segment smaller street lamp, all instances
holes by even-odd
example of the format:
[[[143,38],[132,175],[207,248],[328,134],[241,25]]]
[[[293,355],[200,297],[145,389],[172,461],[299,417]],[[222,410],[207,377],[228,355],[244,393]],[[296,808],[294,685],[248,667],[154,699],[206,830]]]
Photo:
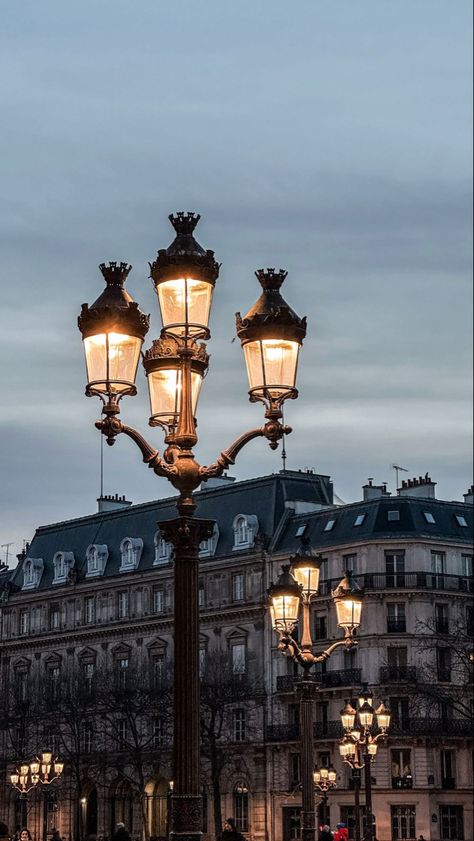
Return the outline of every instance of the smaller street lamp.
[[[347,572],[336,589],[331,593],[336,609],[338,626],[344,629],[344,638],[336,641],[326,649],[317,653],[313,652],[314,642],[311,634],[310,611],[312,602],[318,593],[320,569],[322,561],[321,555],[313,552],[307,539],[303,539],[299,553],[292,557],[289,564],[282,567],[282,572],[277,581],[268,588],[268,604],[273,628],[278,634],[278,650],[304,668],[303,677],[297,684],[300,701],[302,808],[302,841],[315,841],[314,777],[313,744],[314,736],[313,705],[316,683],[310,677],[310,670],[316,663],[325,662],[338,647],[343,646],[347,651],[358,644],[353,635],[360,625],[362,604],[362,591]],[[300,643],[294,636],[299,623],[300,607],[302,611],[302,634]],[[329,771],[321,768],[319,780],[329,781]]]
[[[40,758],[37,757],[29,763],[23,761],[18,768],[10,774],[10,783],[13,788],[20,792],[21,810],[21,822],[24,827],[27,821],[27,793],[39,785],[47,786],[52,783],[62,774],[64,767],[64,763],[57,758],[53,760],[53,754],[49,751],[43,751]]]
[[[379,742],[385,738],[390,724],[391,714],[382,702],[376,710],[373,706],[373,695],[364,687],[358,699],[358,710],[354,709],[351,704],[347,703],[340,713],[344,736],[339,745],[341,759],[353,769],[353,776],[356,787],[356,838],[360,837],[360,820],[358,798],[359,771],[363,768],[365,773],[366,818],[366,830],[365,841],[374,841],[371,780],[371,765],[375,760]],[[375,736],[372,732],[375,717],[379,731]]]
[[[337,786],[337,775],[335,770],[331,767],[323,767],[319,769],[316,767],[313,772],[313,782],[315,791],[320,792],[321,794],[320,807],[320,823],[323,824],[330,821],[326,818],[327,813],[328,792],[336,788]]]

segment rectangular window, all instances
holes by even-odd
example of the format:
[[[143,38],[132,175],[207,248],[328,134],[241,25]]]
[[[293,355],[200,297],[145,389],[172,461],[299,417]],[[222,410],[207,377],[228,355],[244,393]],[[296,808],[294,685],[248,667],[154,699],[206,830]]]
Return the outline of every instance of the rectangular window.
[[[50,609],[49,618],[49,626],[50,630],[57,630],[60,626],[60,609],[58,605],[51,605]]]
[[[245,596],[244,587],[244,577],[243,573],[237,573],[232,576],[232,597],[233,601],[240,601],[244,600]]]
[[[435,604],[435,629],[438,634],[448,634],[449,630],[448,613],[448,604]]]
[[[205,645],[201,645],[199,652],[199,674],[201,679],[204,676],[206,668],[206,660],[207,650]]]
[[[388,522],[398,522],[400,519],[400,511],[398,510],[389,510],[387,513],[387,518]]]
[[[117,721],[117,739],[118,743],[121,748],[125,747],[127,739],[127,722],[124,718]]]
[[[328,632],[327,631],[327,615],[315,615],[315,633],[316,639],[327,639]]]
[[[129,614],[129,595],[128,591],[123,591],[118,594],[118,618],[121,619],[127,618]]]
[[[363,524],[366,517],[366,513],[362,513],[362,514],[357,515],[354,521],[354,527],[358,527],[362,525]]]
[[[441,773],[442,789],[454,789],[456,776],[455,771],[455,762],[456,754],[455,750],[441,750]]]
[[[198,604],[201,609],[205,606],[205,590],[204,583],[200,583],[199,585],[198,596]]]
[[[329,768],[331,764],[331,756],[329,751],[318,752],[318,764],[319,768]]]
[[[423,512],[424,517],[426,522],[429,524],[435,524],[435,519],[432,513],[430,512]]]
[[[93,624],[95,621],[95,596],[90,596],[85,598],[84,603],[84,618],[85,624]]]
[[[444,575],[445,571],[445,561],[446,557],[444,552],[431,552],[431,572],[437,574]]]
[[[164,652],[159,654],[155,654],[152,658],[152,673],[153,687],[156,689],[161,689],[165,675],[166,660]]]
[[[295,534],[296,537],[301,538],[305,533],[307,528],[307,524],[303,524],[299,526],[298,527]]]
[[[301,807],[294,807],[282,806],[282,824],[283,834],[282,841],[299,841],[302,837],[302,828]]]
[[[462,554],[461,559],[461,573],[463,576],[472,577],[473,573],[473,556],[469,554]]]
[[[289,753],[289,783],[290,789],[293,789],[300,784],[301,780],[301,757],[300,753]]]
[[[245,643],[233,643],[231,650],[231,655],[232,673],[235,678],[243,678],[246,672],[246,647]]]
[[[405,584],[405,555],[401,552],[396,553],[385,553],[386,581],[387,587],[395,587],[399,586],[403,587]]]
[[[28,697],[28,672],[24,671],[19,671],[15,673],[15,692],[16,702],[21,704],[21,703],[26,701]]]
[[[459,527],[468,527],[468,523],[463,515],[455,515],[455,518]]]
[[[88,663],[84,663],[82,668],[83,682],[84,689],[87,696],[90,697],[93,695],[94,686],[95,668],[95,664],[90,662]]]
[[[409,701],[408,697],[400,696],[390,697],[389,708],[392,714],[392,722],[397,731],[405,732],[409,730]]]
[[[343,556],[342,573],[348,571],[352,573],[356,573],[357,569],[357,553],[352,553]]]
[[[390,646],[387,651],[388,669],[388,679],[397,681],[397,682],[406,680],[408,675],[407,656],[407,647]]]
[[[163,747],[165,739],[164,738],[165,734],[164,721],[161,716],[153,717],[152,726],[152,743],[154,748],[159,748]]]
[[[82,733],[82,746],[83,752],[87,754],[93,752],[94,737],[94,733],[93,722],[87,721],[83,722]]]
[[[57,666],[48,669],[47,674],[47,680],[48,698],[51,703],[55,703],[59,700],[60,680],[60,668]]]
[[[437,677],[439,682],[451,682],[451,650],[447,647],[437,647]]]
[[[416,807],[413,805],[403,805],[401,806],[391,806],[392,841],[415,841],[416,837]]]
[[[405,633],[406,631],[405,603],[387,603],[387,633]]]
[[[19,615],[19,635],[28,635],[29,631],[29,611],[21,611]]]
[[[413,780],[411,768],[411,750],[391,749],[391,766],[392,788],[413,788]]]
[[[235,742],[241,742],[245,741],[245,727],[246,723],[245,714],[245,710],[241,708],[233,710],[233,733]]]
[[[119,658],[116,663],[116,674],[118,687],[121,689],[125,689],[127,686],[127,678],[128,674],[129,662],[128,658]]]
[[[440,807],[440,835],[443,841],[463,841],[464,837],[463,807],[458,805],[444,805]]]
[[[158,587],[153,590],[153,614],[160,614],[165,612],[165,595],[163,587]]]
[[[328,532],[332,530],[334,528],[336,521],[335,519],[329,519],[326,523],[323,529],[324,532]]]

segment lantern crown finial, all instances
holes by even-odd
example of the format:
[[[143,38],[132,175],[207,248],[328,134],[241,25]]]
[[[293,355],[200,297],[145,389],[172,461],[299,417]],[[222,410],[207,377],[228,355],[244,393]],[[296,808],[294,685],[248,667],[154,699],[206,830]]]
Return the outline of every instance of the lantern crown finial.
[[[293,340],[301,344],[306,334],[306,317],[300,318],[286,302],[280,292],[280,288],[288,273],[282,269],[276,270],[272,268],[260,269],[254,272],[264,290],[257,301],[243,318],[240,313],[236,313],[236,320],[237,334],[242,342],[265,338]]]
[[[220,264],[215,260],[214,251],[209,249],[205,250],[196,240],[193,233],[201,217],[199,213],[181,211],[167,216],[177,235],[167,249],[159,249],[156,258],[150,265],[150,275],[156,286],[163,281],[188,275],[200,278],[214,285],[219,274]]]
[[[255,271],[255,275],[259,281],[263,289],[268,290],[279,290],[288,274],[286,270],[280,268],[277,272],[274,267],[273,268],[261,269]]]
[[[171,214],[167,217],[175,229],[177,236],[192,234],[201,217],[199,213],[189,212],[184,212],[180,211],[175,214]]]
[[[132,268],[132,266],[126,262],[122,262],[110,261],[108,264],[104,263],[99,264],[99,268],[107,284],[107,285],[118,286],[123,286]]]

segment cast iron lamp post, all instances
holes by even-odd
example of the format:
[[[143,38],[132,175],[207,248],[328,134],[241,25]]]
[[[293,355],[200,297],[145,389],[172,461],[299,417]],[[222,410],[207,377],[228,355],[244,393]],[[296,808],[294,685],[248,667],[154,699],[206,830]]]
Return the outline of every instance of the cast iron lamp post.
[[[53,761],[53,754],[49,751],[43,751],[40,758],[36,758],[29,763],[23,762],[15,771],[10,774],[10,783],[16,790],[20,792],[21,806],[21,818],[22,826],[26,826],[26,820],[27,798],[28,792],[35,788],[39,785],[46,786],[55,781],[62,773],[64,768],[64,764],[56,758]]]
[[[354,709],[348,702],[341,711],[341,720],[345,735],[339,745],[339,752],[344,762],[354,770],[364,769],[366,809],[366,826],[365,841],[375,841],[372,806],[371,769],[371,763],[375,760],[379,742],[385,738],[390,724],[391,713],[382,702],[376,710],[372,705],[373,698],[365,686],[358,700],[358,710]],[[375,715],[380,733],[372,735],[372,727]],[[356,825],[360,826],[359,822],[360,816],[356,813]]]
[[[312,553],[307,541],[303,541],[301,553],[290,559],[290,564],[282,567],[282,573],[277,582],[268,589],[268,600],[273,628],[279,634],[278,649],[303,667],[303,676],[297,681],[300,703],[302,808],[302,841],[315,841],[315,807],[313,777],[313,751],[314,736],[313,703],[317,685],[310,675],[311,666],[326,661],[337,647],[343,646],[348,650],[357,644],[353,634],[360,625],[363,593],[347,572],[335,590],[331,593],[336,609],[338,626],[344,629],[344,639],[339,640],[320,653],[314,654],[310,626],[310,605],[318,591],[321,556]],[[294,637],[299,621],[300,608],[302,608],[302,635],[300,644]]]
[[[144,355],[143,362],[148,383],[151,409],[150,424],[164,429],[166,448],[162,456],[139,432],[119,420],[120,402],[125,395],[136,395],[135,379],[142,346],[149,324],[149,317],[142,313],[123,287],[131,267],[127,263],[100,265],[107,287],[91,307],[84,303],[78,322],[84,343],[88,381],[85,395],[98,395],[102,401],[102,419],[95,424],[111,446],[119,434],[125,434],[136,443],[146,464],[159,476],[167,478],[179,493],[176,519],[158,523],[163,538],[173,544],[175,600],[174,621],[174,730],[171,832],[176,841],[196,841],[200,838],[202,805],[199,760],[199,654],[198,545],[212,534],[214,522],[195,518],[194,491],[209,478],[221,475],[235,460],[241,449],[254,438],[265,437],[273,450],[291,429],[282,423],[283,401],[298,397],[295,385],[299,351],[306,333],[306,318],[299,318],[279,294],[287,272],[270,269],[255,272],[263,289],[260,298],[243,319],[238,312],[235,323],[246,361],[250,400],[264,403],[266,423],[243,434],[209,466],[200,466],[192,453],[197,440],[195,415],[199,391],[209,360],[203,341],[210,337],[208,325],[213,292],[220,268],[211,250],[204,251],[192,235],[200,217],[192,213],[178,213],[169,217],[177,236],[169,248],[160,250],[150,268],[160,307],[162,323],[161,335]]]
[[[335,789],[337,786],[337,775],[335,770],[331,767],[322,767],[321,769],[315,768],[313,775],[313,782],[315,790],[321,793],[320,808],[321,808],[320,823],[325,823],[328,799],[328,791]]]

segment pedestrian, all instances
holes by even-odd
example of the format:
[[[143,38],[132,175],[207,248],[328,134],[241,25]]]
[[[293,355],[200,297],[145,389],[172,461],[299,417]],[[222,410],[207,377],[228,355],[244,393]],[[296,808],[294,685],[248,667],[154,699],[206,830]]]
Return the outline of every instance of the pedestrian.
[[[348,841],[348,830],[346,827],[345,823],[341,822],[336,824],[336,831],[334,834],[334,841]]]
[[[326,825],[323,825],[319,840],[320,841],[333,841],[333,835],[328,824],[324,824]]]
[[[30,832],[27,828],[22,828],[18,835],[19,841],[32,841],[32,836]]]
[[[116,830],[113,837],[112,841],[131,841],[131,837],[128,831],[127,831],[123,822],[118,822],[116,825]]]
[[[223,831],[221,835],[221,841],[245,841],[244,837],[238,830],[234,818],[228,818],[225,823]]]

